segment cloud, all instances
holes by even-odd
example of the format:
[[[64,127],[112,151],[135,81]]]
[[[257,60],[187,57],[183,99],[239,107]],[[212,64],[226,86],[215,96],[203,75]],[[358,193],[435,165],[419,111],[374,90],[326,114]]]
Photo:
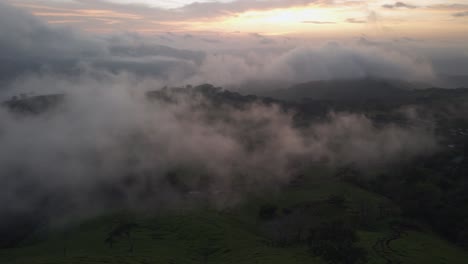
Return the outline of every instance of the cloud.
[[[85,214],[107,209],[120,208],[153,210],[163,207],[189,205],[195,201],[194,192],[203,195],[212,206],[224,207],[237,202],[245,193],[258,191],[262,188],[274,188],[288,182],[301,167],[293,164],[320,162],[325,165],[338,166],[353,163],[359,166],[379,166],[408,159],[434,149],[435,142],[430,130],[423,128],[405,128],[393,125],[377,127],[366,116],[334,112],[324,120],[302,128],[295,126],[293,112],[286,112],[278,105],[249,104],[242,107],[234,107],[213,102],[201,95],[180,94],[166,90],[174,103],[147,100],[141,88],[152,83],[127,74],[114,74],[88,69],[88,73],[73,78],[47,74],[36,75],[19,80],[13,85],[17,89],[28,89],[47,90],[54,86],[66,93],[64,101],[56,108],[44,114],[22,119],[0,107],[0,181],[0,215],[7,211],[31,212],[41,208],[41,213],[61,216],[73,213]]]
[[[381,6],[384,8],[391,9],[404,8],[409,9],[413,9],[417,8],[417,6],[404,3],[405,2],[396,2],[393,4],[385,4]]]
[[[393,78],[414,79],[430,79],[433,73],[430,65],[424,62],[418,62],[411,58],[397,52],[384,52],[379,48],[367,48],[358,46],[350,48],[344,47],[340,45],[328,45],[319,49],[298,48],[284,55],[272,64],[271,69],[276,69],[292,80],[308,81],[307,79],[319,80],[342,79],[349,79],[371,77]]]
[[[364,24],[369,23],[367,24],[372,24],[380,26],[381,25],[379,25],[382,19],[382,18],[376,11],[372,10],[368,10],[366,16],[362,18],[348,18],[343,22],[354,24]]]
[[[66,68],[71,71],[77,62],[77,57],[81,60],[105,56],[106,52],[106,48],[101,41],[96,39],[87,37],[79,32],[68,28],[52,28],[41,20],[19,9],[0,3],[0,57],[3,63],[0,69],[0,79],[13,78],[19,74],[28,71],[37,71],[48,67],[52,67],[58,70]]]
[[[88,64],[105,70],[117,72],[126,71],[144,75],[158,76],[162,79],[170,79],[172,75],[176,75],[180,72],[191,72],[194,65],[201,63],[205,55],[204,52],[177,49],[151,42],[137,34],[123,34],[99,37],[88,35],[70,28],[58,27],[52,27],[36,17],[20,9],[0,3],[0,57],[3,62],[0,68],[0,81],[12,80],[24,74],[44,71],[67,74],[79,74],[81,69],[80,64]]]
[[[243,35],[239,40],[220,35],[207,35],[169,33],[153,37],[130,33],[95,37],[65,28],[49,26],[41,20],[16,8],[0,3],[0,56],[3,63],[0,67],[1,78],[10,78],[0,91],[2,95],[25,93],[65,93],[65,100],[58,107],[42,115],[22,118],[0,107],[0,217],[10,210],[33,212],[39,208],[46,215],[65,215],[75,212],[87,212],[109,208],[134,208],[153,209],[159,206],[175,206],[193,202],[193,193],[203,193],[214,206],[227,206],[238,201],[247,192],[258,191],[259,186],[274,188],[288,182],[296,171],[293,161],[318,162],[332,166],[354,163],[360,166],[378,166],[410,158],[432,150],[437,143],[428,128],[408,128],[392,125],[377,127],[366,116],[333,112],[324,120],[300,129],[294,122],[296,116],[277,105],[251,104],[241,108],[215,105],[203,96],[174,95],[174,104],[147,100],[144,92],[164,86],[212,82],[218,85],[238,85],[251,80],[261,80],[290,84],[313,80],[345,79],[371,77],[396,78],[408,80],[427,80],[433,78],[432,64],[414,53],[417,49],[396,49],[377,41],[354,44],[331,43],[323,45],[288,44],[282,47],[277,38],[258,34]],[[257,8],[308,3],[311,1],[253,1]],[[161,36],[171,39],[174,45],[186,45],[191,50],[160,45]],[[109,5],[102,1],[80,0],[76,4]],[[214,48],[211,40],[220,38],[225,46]],[[234,11],[229,3],[219,6],[213,4],[217,9]],[[126,7],[138,9],[146,7],[131,5]]]
[[[396,79],[430,81],[435,78],[431,63],[404,50],[395,49],[378,44],[370,45],[365,43],[342,45],[338,43],[331,43],[325,46],[309,47],[299,47],[282,52],[262,55],[248,53],[244,55],[222,54],[208,55],[198,68],[198,73],[187,79],[186,83],[196,83],[209,82],[224,86],[235,86],[248,81],[276,81],[292,84],[316,80],[357,79],[370,77]]]
[[[250,36],[252,36],[254,38],[258,39],[258,43],[262,44],[263,45],[275,44],[277,42],[274,39],[270,38],[267,37],[258,33],[251,33]]]
[[[323,5],[333,5],[333,1],[329,0],[272,0],[268,1],[258,0],[240,0],[225,2],[209,1],[211,2],[194,2],[181,7],[169,9],[159,8],[137,3],[131,4],[118,3],[102,0],[93,0],[95,1],[84,0],[69,2],[32,1],[28,0],[8,0],[12,3],[18,6],[31,9],[38,15],[45,17],[49,20],[54,21],[62,21],[64,17],[80,21],[87,24],[88,28],[92,28],[91,25],[95,28],[103,27],[104,29],[110,25],[118,25],[130,28],[140,26],[144,28],[148,28],[148,22],[158,26],[159,30],[166,25],[164,22],[173,21],[189,23],[194,20],[200,19],[204,20],[233,15],[249,11],[269,10],[281,8],[298,7],[308,6],[312,4]],[[178,29],[173,25],[173,29]]]
[[[325,21],[302,21],[302,23],[309,24],[320,24],[318,25],[323,24],[336,24],[335,22]]]
[[[437,4],[429,5],[425,8],[437,10],[451,11],[454,11],[466,9],[468,8],[468,4],[461,4],[457,3],[449,4],[451,3],[447,3],[445,4]]]
[[[256,0],[235,0],[237,1],[225,2],[203,2],[205,3],[196,2],[185,6],[180,9],[180,11],[184,12],[190,16],[200,16],[204,17],[223,16],[227,14],[233,14],[240,13],[248,11],[257,10],[267,10],[283,8],[302,6],[306,6],[312,4],[332,4],[332,1],[324,0],[272,0],[268,1]]]
[[[359,24],[363,24],[367,23],[367,20],[363,20],[354,18],[350,18],[346,19],[346,22],[349,23]]]
[[[50,26],[39,19],[17,8],[3,5],[0,11],[1,32],[11,32],[0,35],[0,57],[7,62],[0,66],[0,81],[10,81],[24,74],[40,72],[68,75],[80,75],[87,64],[93,68],[114,73],[130,73],[143,78],[150,77],[157,80],[160,85],[178,85],[208,83],[225,86],[238,86],[252,80],[278,81],[291,84],[313,80],[374,77],[430,82],[438,78],[437,74],[440,69],[449,69],[454,73],[463,72],[466,58],[461,55],[441,60],[449,51],[442,48],[429,51],[428,44],[422,42],[416,45],[407,42],[391,43],[384,43],[367,39],[356,44],[343,41],[334,45],[311,44],[295,39],[286,41],[274,36],[267,36],[257,33],[248,34],[186,33],[173,33],[169,32],[150,36],[133,33],[94,36],[66,28]],[[365,21],[349,18],[347,23],[360,23]],[[464,54],[461,47],[449,47],[460,54]],[[375,17],[371,11],[368,21]],[[308,21],[316,23],[324,23],[328,21]]]
[[[2,3],[0,3],[0,49],[2,52],[1,57],[12,56],[33,56],[43,58],[54,54],[54,56],[70,57],[77,56],[95,56],[102,52],[102,48],[97,40],[88,38],[76,31],[69,28],[57,28],[53,29],[41,20],[21,10]]]
[[[464,11],[462,12],[458,12],[453,14],[454,17],[467,17],[468,15],[468,11]]]

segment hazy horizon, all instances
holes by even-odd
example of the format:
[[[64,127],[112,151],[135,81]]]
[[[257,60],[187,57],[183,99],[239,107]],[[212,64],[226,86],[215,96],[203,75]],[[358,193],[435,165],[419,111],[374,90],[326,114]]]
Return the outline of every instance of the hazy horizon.
[[[468,60],[468,48],[466,44],[468,27],[468,2],[463,0],[453,1],[347,1],[305,0],[285,1],[281,0],[261,1],[108,1],[8,0],[0,5],[0,57],[6,62],[0,69],[0,80],[8,94],[33,91],[24,84],[35,78],[44,79],[53,76],[72,76],[79,72],[107,72],[111,74],[126,74],[145,89],[207,83],[235,89],[248,82],[264,82],[281,89],[293,84],[317,80],[376,78],[396,79],[443,87],[467,86]]]

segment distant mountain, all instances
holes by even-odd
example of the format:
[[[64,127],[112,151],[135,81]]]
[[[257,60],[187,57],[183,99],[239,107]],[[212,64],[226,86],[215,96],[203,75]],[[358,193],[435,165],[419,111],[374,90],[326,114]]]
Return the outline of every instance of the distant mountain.
[[[208,84],[203,84],[195,87],[190,86],[183,88],[176,87],[170,88],[166,87],[160,90],[151,91],[147,92],[147,98],[150,100],[156,100],[168,102],[173,102],[177,101],[177,97],[181,95],[197,97],[198,96],[202,96],[210,102],[215,107],[222,105],[228,105],[234,107],[242,107],[247,104],[256,103],[270,104],[274,103],[281,104],[282,101],[266,97],[259,97],[255,95],[245,95]]]
[[[308,99],[318,101],[363,101],[379,99],[394,99],[406,97],[410,91],[418,89],[430,88],[430,85],[393,80],[381,79],[362,79],[358,80],[341,80],[319,81],[315,81],[299,84],[286,89],[279,89],[259,91],[256,93],[260,96],[266,96],[281,100],[299,101],[304,99]]]
[[[400,81],[369,79],[361,80],[317,81],[297,85],[287,89],[265,90],[249,93],[235,92],[208,84],[196,86],[165,88],[147,92],[147,100],[154,101],[177,102],[179,96],[192,96],[196,98],[202,96],[211,104],[202,104],[198,106],[213,110],[223,105],[238,108],[244,107],[253,103],[269,105],[274,104],[280,105],[285,110],[291,109],[308,117],[325,115],[331,111],[363,111],[367,112],[375,110],[384,111],[389,111],[405,105],[424,105],[433,109],[436,105],[448,105],[465,100],[468,96],[468,89],[461,88],[457,89],[427,88],[422,84],[417,84]],[[0,104],[2,106],[13,112],[27,114],[39,114],[57,108],[65,99],[65,94],[51,94],[53,95],[27,96],[14,97]],[[192,102],[196,104],[197,100]]]
[[[448,86],[452,87],[453,88],[468,87],[468,75],[446,75],[441,77],[441,81]]]

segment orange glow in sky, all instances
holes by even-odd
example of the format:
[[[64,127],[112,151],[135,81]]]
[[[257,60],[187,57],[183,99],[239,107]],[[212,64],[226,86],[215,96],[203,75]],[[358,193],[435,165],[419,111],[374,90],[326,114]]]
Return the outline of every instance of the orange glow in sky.
[[[399,6],[391,6],[395,2],[380,0],[367,1],[345,0],[309,2],[276,0],[271,2],[254,0],[250,2],[245,0],[210,2],[203,1],[194,5],[189,4],[175,8],[159,8],[156,0],[154,5],[135,4],[122,1],[88,1],[82,2],[56,1],[6,0],[17,6],[31,10],[36,15],[53,24],[68,24],[79,27],[83,30],[99,32],[128,31],[155,33],[171,31],[178,32],[185,31],[189,32],[204,31],[225,33],[231,32],[257,33],[266,35],[311,34],[333,36],[342,36],[356,34],[367,34],[371,31],[380,31],[381,35],[399,33],[403,34],[435,36],[468,34],[468,15],[463,15],[468,9],[468,0],[448,1],[411,1],[415,5]]]

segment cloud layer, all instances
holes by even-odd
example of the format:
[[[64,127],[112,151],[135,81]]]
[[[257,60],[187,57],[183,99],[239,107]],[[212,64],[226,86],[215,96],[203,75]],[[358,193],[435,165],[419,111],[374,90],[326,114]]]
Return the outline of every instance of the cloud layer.
[[[54,110],[35,117],[22,117],[0,108],[0,168],[1,194],[0,213],[13,210],[29,212],[43,206],[45,212],[66,215],[73,212],[90,212],[107,208],[157,208],[163,206],[188,205],[195,199],[189,195],[203,195],[213,206],[224,207],[237,202],[247,192],[258,192],[264,188],[273,189],[286,183],[306,166],[318,162],[323,165],[336,166],[351,164],[364,167],[387,165],[430,152],[436,147],[435,139],[428,128],[407,128],[391,125],[377,128],[368,118],[355,114],[333,113],[325,120],[304,128],[295,127],[293,112],[286,112],[276,105],[251,104],[239,109],[228,105],[214,106],[211,101],[200,95],[172,95],[176,103],[152,102],[134,90],[134,81],[126,75],[100,74],[94,72],[75,79],[57,77],[37,78],[31,81],[36,87],[47,87],[59,83],[69,89],[64,102]]]
[[[130,73],[146,81],[150,79],[162,86],[208,83],[225,86],[235,87],[250,81],[265,81],[292,84],[314,80],[347,79],[371,77],[397,79],[439,84],[438,80],[447,75],[461,75],[468,70],[468,52],[463,45],[440,42],[434,43],[407,37],[390,40],[377,41],[365,36],[357,40],[322,43],[305,42],[299,39],[266,36],[261,34],[238,34],[238,36],[205,34],[186,34],[166,33],[162,35],[148,36],[131,33],[96,36],[61,27],[52,27],[36,17],[16,8],[2,4],[0,11],[0,57],[5,63],[0,66],[0,81],[8,82],[14,80],[21,81],[27,74],[48,73],[71,75],[78,75],[85,69],[91,68],[116,73]],[[361,20],[349,19],[349,23],[361,23]],[[2,85],[7,88],[12,85]],[[308,21],[315,23],[325,22]]]
[[[373,41],[365,37],[348,43],[331,42],[316,44],[280,37],[266,36],[258,33],[246,34],[236,38],[210,34],[204,35],[167,33],[163,35],[145,36],[133,33],[93,36],[65,28],[50,26],[38,18],[11,6],[0,4],[0,57],[5,63],[0,66],[1,87],[0,95],[62,93],[66,94],[64,103],[52,111],[36,116],[18,116],[1,107],[0,115],[0,215],[13,211],[33,213],[38,209],[46,215],[68,215],[72,212],[89,212],[106,208],[153,208],[191,203],[198,194],[214,206],[227,206],[238,201],[247,192],[260,191],[258,186],[273,189],[286,183],[305,165],[317,162],[324,165],[339,166],[351,163],[361,166],[381,166],[429,152],[437,145],[430,129],[389,125],[377,128],[366,116],[334,112],[324,120],[301,129],[295,125],[293,112],[286,112],[278,105],[251,104],[241,108],[217,106],[202,96],[176,96],[175,103],[149,102],[145,95],[146,91],[159,89],[163,86],[194,84],[209,82],[219,85],[240,86],[247,81],[266,81],[289,84],[309,81],[374,77],[430,81],[435,75],[431,60],[422,53],[415,53],[419,46],[409,47],[407,39],[402,43]],[[283,1],[272,1],[269,5],[292,5]],[[258,8],[264,5],[265,1],[257,1]],[[109,4],[94,0],[94,4]],[[293,1],[297,4],[309,2]]]

